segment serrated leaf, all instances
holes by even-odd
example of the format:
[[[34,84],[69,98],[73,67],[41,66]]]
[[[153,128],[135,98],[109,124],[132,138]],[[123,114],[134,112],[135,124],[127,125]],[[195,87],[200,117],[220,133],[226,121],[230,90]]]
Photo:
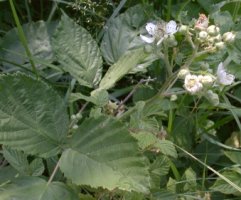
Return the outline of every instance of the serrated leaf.
[[[58,182],[53,182],[48,185],[46,181],[42,179],[35,177],[21,177],[19,178],[14,180],[9,184],[5,185],[2,187],[0,187],[0,199],[3,200],[36,200],[76,200],[80,199],[78,197],[72,190],[62,183]]]
[[[156,160],[151,164],[150,169],[151,178],[152,184],[152,188],[160,188],[161,178],[163,176],[167,175],[169,171],[170,167],[169,161],[167,157],[163,155],[159,155]]]
[[[52,52],[52,48],[50,42],[50,38],[56,26],[56,22],[47,23],[43,21],[37,21],[39,22],[34,22],[22,25],[24,33],[28,43],[28,46],[34,58],[43,59],[46,61],[48,60],[52,60],[53,56]],[[13,28],[3,37],[3,41],[0,48],[0,57],[9,61],[22,65],[29,65],[29,60],[27,56],[20,40],[17,32],[17,28]],[[8,68],[14,66],[14,65],[4,62],[3,61],[3,66]]]
[[[139,28],[146,23],[148,17],[142,5],[137,5],[130,8],[124,13],[112,19],[107,23],[105,33],[102,40],[101,45],[101,50],[106,62],[112,64],[118,61],[121,56],[125,54],[128,50],[137,48],[144,45],[144,42],[140,40],[139,32]]]
[[[209,189],[216,191],[218,191],[225,194],[230,194],[241,195],[241,193],[236,190],[235,188],[225,181],[223,179],[219,178],[215,181],[215,182],[213,186]],[[239,186],[241,185],[241,176],[240,169],[236,170],[235,169],[235,168],[231,170],[225,170],[224,172],[220,173],[227,178],[235,184]]]
[[[125,75],[129,73],[133,68],[137,66],[137,64],[141,62],[145,59],[147,55],[144,50],[144,48],[139,48],[141,49],[138,49],[126,52],[115,64],[110,67],[104,76],[99,85],[99,90],[105,89],[106,90],[107,90],[115,85],[115,83],[119,80]]]
[[[102,116],[97,118],[91,118],[84,121],[70,140],[70,148],[65,150],[60,159],[60,168],[67,178],[71,179],[73,183],[80,185],[89,185],[92,187],[102,187],[111,190],[118,188],[123,190],[132,191],[132,190],[144,193],[148,192],[150,184],[148,169],[148,163],[145,157],[141,156],[138,151],[138,147],[134,138],[131,137],[127,129],[120,123],[114,119]]]
[[[102,58],[97,44],[95,40],[91,36],[84,28],[77,24],[71,19],[67,16],[63,15],[61,19],[60,23],[52,40],[53,49],[58,60],[63,68],[63,70],[70,73],[80,84],[88,87],[92,87],[98,84],[100,80],[101,76],[102,68]]]
[[[13,75],[2,75],[0,78],[0,144],[7,145],[15,149],[22,150],[28,154],[37,155],[44,157],[49,157],[59,153],[67,135],[68,126],[69,122],[64,102],[60,97],[53,89],[43,82],[32,78],[22,74],[15,74]]]
[[[27,155],[25,154],[21,151],[11,149],[4,146],[3,149],[3,153],[4,157],[11,165],[13,167],[19,172],[22,174],[26,175],[26,169],[28,168],[29,164],[28,165]]]
[[[154,146],[160,150],[162,154],[163,153],[165,155],[170,156],[174,158],[177,158],[178,154],[177,156],[177,152],[174,145],[171,141],[167,140],[159,140],[158,143],[157,142]]]
[[[141,131],[141,132],[136,133],[138,134],[134,133],[131,135],[136,139],[137,139],[139,147],[143,150],[149,147],[153,147],[153,146],[157,141],[157,140],[156,136],[151,133],[147,132],[145,132]]]
[[[30,175],[34,176],[38,176],[42,175],[45,169],[43,162],[41,158],[37,158],[35,159],[30,163],[29,167]]]
[[[8,166],[1,167],[0,170],[0,185],[7,183],[11,180],[15,178],[14,177],[19,175],[18,171],[15,170],[12,166],[8,165]]]

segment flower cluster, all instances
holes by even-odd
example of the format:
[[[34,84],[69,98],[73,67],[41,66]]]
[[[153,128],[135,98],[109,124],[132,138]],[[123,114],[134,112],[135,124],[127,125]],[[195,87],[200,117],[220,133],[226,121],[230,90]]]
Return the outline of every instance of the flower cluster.
[[[234,82],[235,76],[231,74],[230,74],[226,71],[222,62],[218,65],[218,66],[216,74],[214,75],[210,73],[205,75],[195,75],[190,73],[188,69],[183,69],[179,71],[178,77],[180,78],[184,78],[184,87],[190,94],[195,95],[195,94],[202,95],[206,95],[207,98],[215,105],[219,104],[218,96],[213,90],[215,87],[220,86],[226,86],[230,85]],[[185,79],[184,77],[185,74]]]
[[[209,21],[207,17],[203,14],[200,14],[199,18],[196,22],[194,28],[197,32],[198,36],[197,36],[199,43],[200,41],[201,46],[205,48],[206,49],[214,49],[212,50],[218,49],[222,49],[225,47],[225,43],[231,43],[233,42],[235,38],[235,34],[231,32],[227,32],[222,35],[221,35],[219,26],[214,25],[210,25],[209,27]]]

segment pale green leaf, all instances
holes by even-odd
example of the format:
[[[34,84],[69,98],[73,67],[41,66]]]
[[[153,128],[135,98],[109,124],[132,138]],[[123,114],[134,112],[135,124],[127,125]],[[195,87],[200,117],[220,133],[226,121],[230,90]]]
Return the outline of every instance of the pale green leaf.
[[[143,150],[149,148],[153,147],[153,146],[157,141],[157,140],[156,136],[151,133],[142,131],[141,131],[137,133],[133,133],[132,136],[137,139],[139,147]]]
[[[106,90],[114,86],[116,82],[122,78],[123,76],[127,74],[135,67],[146,58],[147,54],[145,53],[144,48],[139,48],[141,49],[138,49],[126,52],[117,62],[110,67],[104,76],[99,85],[99,90],[106,89]]]
[[[8,165],[9,166],[0,167],[0,185],[7,183],[11,180],[15,178],[14,177],[19,175],[18,171],[15,170],[12,166]]]
[[[52,48],[50,42],[50,38],[57,24],[53,22],[47,23],[43,21],[37,21],[39,22],[34,22],[22,25],[23,31],[28,43],[28,46],[34,58],[43,59],[46,61],[53,59]],[[14,28],[9,31],[6,34],[3,38],[3,41],[0,48],[0,56],[4,59],[18,64],[25,65],[30,65],[29,60],[27,56],[24,48],[20,40],[17,32],[17,28]],[[14,65],[4,62],[3,61],[3,66],[8,68],[14,66]]]
[[[174,158],[177,158],[178,154],[177,156],[177,152],[174,145],[171,141],[167,140],[159,140],[158,143],[157,142],[154,146],[160,150],[162,154],[163,153],[165,155],[170,156]]]
[[[101,45],[101,50],[106,62],[112,64],[118,61],[121,56],[125,54],[128,50],[137,48],[144,45],[144,42],[140,38],[139,34],[140,26],[144,25],[148,21],[148,17],[142,5],[137,5],[130,8],[124,13],[112,19],[107,23],[105,33],[102,40]]]
[[[131,137],[127,129],[119,122],[113,119],[102,116],[98,118],[91,118],[84,121],[70,140],[70,148],[65,150],[60,159],[60,168],[67,178],[71,179],[73,183],[80,185],[89,185],[92,187],[102,187],[111,190],[118,188],[123,190],[132,191],[132,190],[140,192],[147,193],[150,185],[150,179],[148,171],[148,163],[145,157],[141,156],[138,151],[138,147],[134,138]]]
[[[60,23],[52,40],[52,43],[55,54],[62,67],[64,71],[68,72],[82,85],[90,87],[97,85],[101,78],[102,64],[102,58],[100,54],[100,51],[95,40],[91,36],[84,28],[77,24],[71,19],[67,16],[63,15],[61,19]]]
[[[48,185],[46,181],[42,179],[35,177],[21,177],[14,180],[10,183],[1,187],[0,188],[0,199],[3,200],[57,200],[76,200],[80,199],[78,197],[72,190],[62,183],[58,182],[53,182]]]
[[[64,102],[56,92],[49,86],[43,82],[32,78],[22,74],[16,74],[12,75],[2,75],[0,78],[0,144],[7,145],[15,149],[22,150],[28,154],[39,155],[45,157],[53,156],[60,152],[66,136],[69,122]]]
[[[239,192],[232,186],[221,178],[218,178],[215,182],[211,189],[215,191],[218,191],[225,194],[235,194],[240,196],[241,194],[240,192]],[[241,176],[240,169],[236,170],[235,168],[231,170],[225,170],[224,172],[220,173],[227,178],[235,184],[239,186],[241,185]]]

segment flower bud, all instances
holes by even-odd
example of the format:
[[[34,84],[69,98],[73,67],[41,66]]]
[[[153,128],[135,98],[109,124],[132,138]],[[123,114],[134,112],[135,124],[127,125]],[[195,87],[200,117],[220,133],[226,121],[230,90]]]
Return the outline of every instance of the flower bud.
[[[178,78],[183,79],[185,79],[186,75],[190,74],[190,71],[188,69],[184,68],[185,69],[181,69],[178,74]]]
[[[185,25],[181,25],[179,29],[179,32],[182,33],[186,33],[188,30],[188,26]]]
[[[171,94],[170,101],[176,101],[177,99],[177,95],[173,94],[172,96]]]
[[[233,42],[235,38],[235,34],[234,34],[231,32],[227,32],[223,34],[223,41],[229,43]]]
[[[223,39],[222,38],[221,34],[218,34],[218,35],[214,37],[214,42],[219,42]]]
[[[215,106],[217,106],[219,103],[219,98],[218,94],[214,93],[212,90],[208,90],[207,93],[206,97],[211,104]]]
[[[78,130],[78,125],[76,123],[75,126],[74,124],[72,128],[76,130],[77,128]]]
[[[199,34],[199,38],[203,41],[204,40],[208,37],[208,33],[205,31],[201,31]]]
[[[76,119],[76,115],[72,114],[74,115],[71,115],[71,119],[74,120]]]
[[[211,86],[213,83],[215,79],[210,75],[199,75],[198,78],[201,83],[205,86]]]
[[[76,117],[78,120],[82,118],[82,116],[79,112],[78,114],[77,112]]]
[[[200,66],[202,70],[208,70],[209,68],[209,64],[206,62],[200,62]]]
[[[177,45],[178,44],[176,40],[174,35],[170,35],[166,40],[167,41],[165,41],[168,47],[173,47]]]
[[[225,46],[224,42],[217,42],[216,44],[215,42],[215,47],[220,50],[221,48],[222,50]]]
[[[219,34],[220,30],[219,27],[215,26],[216,25],[212,25],[208,27],[207,30],[208,34],[212,36],[217,36],[215,35]]]

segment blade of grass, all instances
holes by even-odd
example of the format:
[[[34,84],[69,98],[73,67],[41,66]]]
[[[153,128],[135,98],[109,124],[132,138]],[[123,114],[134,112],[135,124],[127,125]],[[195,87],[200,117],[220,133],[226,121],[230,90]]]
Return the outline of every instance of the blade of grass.
[[[58,4],[55,2],[53,2],[53,5],[50,13],[48,17],[47,22],[48,22],[52,21],[53,15],[54,17],[55,12],[58,7]]]
[[[17,27],[18,33],[20,40],[22,43],[24,47],[29,60],[32,67],[32,69],[35,74],[38,80],[38,73],[35,65],[33,59],[32,55],[28,46],[26,38],[24,34],[24,32],[20,23],[16,10],[14,5],[13,0],[9,0],[10,5],[14,19],[15,22]]]
[[[25,5],[27,13],[28,22],[32,22],[32,19],[29,6],[28,1],[29,0],[25,0]]]
[[[207,168],[222,179],[223,180],[229,184],[238,191],[241,192],[241,188],[230,180],[217,171],[213,168],[206,164],[202,161],[197,158],[187,151],[179,146],[174,144],[177,148],[186,154],[199,163]]]

